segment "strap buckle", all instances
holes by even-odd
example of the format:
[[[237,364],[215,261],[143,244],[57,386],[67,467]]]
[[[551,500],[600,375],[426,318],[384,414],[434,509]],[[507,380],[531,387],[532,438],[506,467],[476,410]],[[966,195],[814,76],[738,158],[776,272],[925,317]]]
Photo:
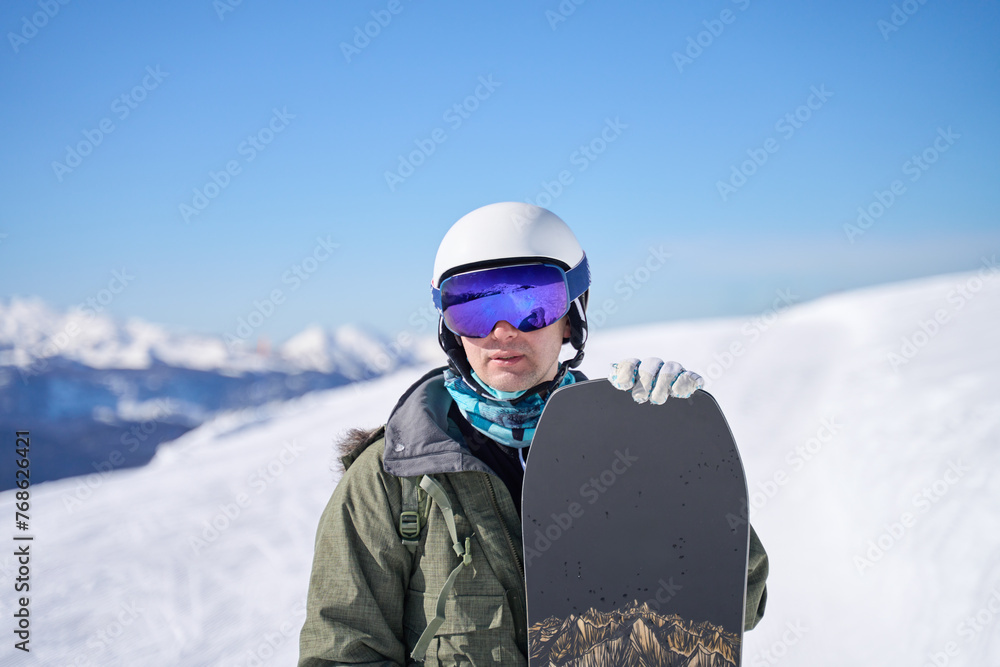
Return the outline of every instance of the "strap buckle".
[[[401,536],[405,539],[413,539],[417,537],[420,531],[419,518],[419,513],[416,511],[402,511],[399,517],[399,531]]]

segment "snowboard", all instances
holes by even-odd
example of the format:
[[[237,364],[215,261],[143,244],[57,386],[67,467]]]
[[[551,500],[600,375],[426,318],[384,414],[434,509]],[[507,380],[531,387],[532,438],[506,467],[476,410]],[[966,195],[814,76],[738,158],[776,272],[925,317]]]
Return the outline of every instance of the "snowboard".
[[[661,405],[635,403],[629,391],[617,390],[605,379],[566,385],[548,398],[529,449],[523,486],[522,515],[530,666],[664,665],[684,667],[727,667],[740,665],[749,541],[746,481],[740,456],[726,420],[712,395],[700,390],[687,399],[671,398]]]

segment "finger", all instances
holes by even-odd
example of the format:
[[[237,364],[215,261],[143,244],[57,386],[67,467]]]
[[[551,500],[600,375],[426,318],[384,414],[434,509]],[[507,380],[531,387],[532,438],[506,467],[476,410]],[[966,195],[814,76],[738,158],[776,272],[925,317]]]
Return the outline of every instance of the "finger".
[[[635,381],[637,369],[641,361],[636,358],[627,358],[611,365],[612,370],[609,375],[609,380],[617,389],[624,390],[628,390],[632,388]]]
[[[674,381],[670,392],[672,396],[679,398],[688,398],[697,390],[702,388],[704,383],[701,376],[690,371],[685,371]]]
[[[650,402],[657,405],[665,403],[671,395],[671,388],[678,376],[685,371],[679,362],[669,361],[664,363],[659,371],[654,389],[649,398]]]
[[[647,401],[657,381],[657,376],[663,364],[661,359],[654,357],[644,359],[640,364],[639,363],[636,383],[632,390],[633,399],[638,403],[643,403]]]

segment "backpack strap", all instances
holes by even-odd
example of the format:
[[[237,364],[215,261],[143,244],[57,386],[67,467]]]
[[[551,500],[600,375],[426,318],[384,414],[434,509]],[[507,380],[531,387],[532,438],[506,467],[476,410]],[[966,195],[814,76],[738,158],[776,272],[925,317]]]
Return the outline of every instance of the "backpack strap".
[[[465,538],[464,545],[459,541],[452,506],[445,490],[436,480],[426,474],[420,481],[420,486],[434,501],[440,509],[453,543],[453,550],[461,559],[457,565],[448,576],[437,598],[435,618],[430,621],[418,640],[410,656],[418,661],[422,661],[430,643],[445,619],[445,607],[447,598],[451,591],[458,576],[465,567],[471,564],[471,536]]]
[[[427,492],[419,486],[420,478],[412,477],[401,478],[402,496],[402,510],[399,517],[398,530],[402,543],[411,554],[415,554],[418,545],[421,531],[426,522],[430,504],[427,500]]]

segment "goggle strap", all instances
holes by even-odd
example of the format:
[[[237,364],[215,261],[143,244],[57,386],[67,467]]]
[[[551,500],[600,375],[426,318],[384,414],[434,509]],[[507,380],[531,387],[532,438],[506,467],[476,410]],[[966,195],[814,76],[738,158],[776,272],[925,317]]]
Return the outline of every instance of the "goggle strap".
[[[589,264],[585,253],[581,260],[576,266],[565,272],[569,294],[569,301],[574,301],[590,288],[590,277]]]

